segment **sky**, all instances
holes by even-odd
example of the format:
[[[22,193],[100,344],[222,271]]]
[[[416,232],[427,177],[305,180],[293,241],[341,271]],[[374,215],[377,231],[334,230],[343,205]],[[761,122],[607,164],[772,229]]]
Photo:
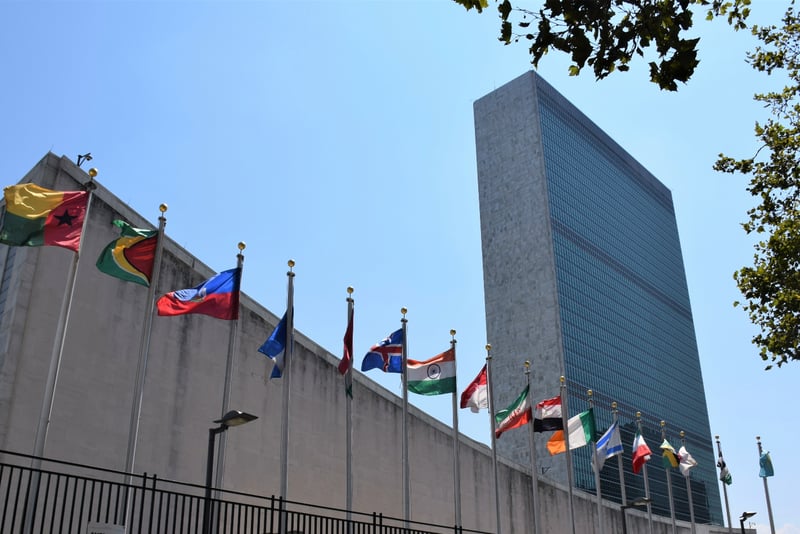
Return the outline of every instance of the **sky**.
[[[409,358],[426,359],[448,348],[451,328],[457,331],[459,387],[465,387],[484,363],[486,338],[472,102],[532,68],[525,43],[502,45],[494,0],[482,15],[446,0],[194,1],[149,2],[139,1],[49,2],[0,0],[0,133],[0,175],[7,185],[15,183],[49,151],[72,158],[91,151],[100,182],[155,225],[160,202],[168,203],[167,234],[217,272],[234,267],[238,241],[247,243],[242,290],[280,317],[285,309],[287,260],[295,260],[295,327],[338,357],[346,320],[346,286],[354,286],[355,312],[354,344],[357,355],[400,326],[400,307],[408,308]],[[757,151],[752,127],[768,113],[752,97],[754,93],[781,88],[781,81],[751,70],[743,55],[756,44],[747,32],[734,32],[722,21],[707,22],[699,13],[692,35],[701,37],[700,64],[693,78],[676,93],[661,91],[648,80],[647,59],[635,62],[630,70],[597,82],[589,71],[570,78],[567,59],[554,51],[541,61],[537,71],[673,191],[713,436],[718,434],[734,480],[727,490],[735,528],[742,511],[756,511],[751,521],[760,534],[770,532],[764,486],[758,476],[757,435],[771,455],[776,475],[767,481],[777,533],[799,534],[800,522],[793,482],[800,478],[800,465],[792,460],[797,433],[790,421],[792,394],[800,378],[800,362],[767,371],[750,339],[757,331],[733,301],[741,299],[731,274],[752,261],[754,239],[740,228],[754,202],[746,191],[747,177],[716,174],[711,167],[718,153],[747,158]],[[477,441],[489,442],[489,419],[463,411],[459,418],[460,431]],[[783,0],[754,1],[752,22],[777,23],[788,2]],[[449,399],[411,396],[411,404],[450,424]],[[398,376],[371,371],[368,377],[400,395]],[[678,391],[673,404],[654,416],[669,421],[669,411],[682,408]]]

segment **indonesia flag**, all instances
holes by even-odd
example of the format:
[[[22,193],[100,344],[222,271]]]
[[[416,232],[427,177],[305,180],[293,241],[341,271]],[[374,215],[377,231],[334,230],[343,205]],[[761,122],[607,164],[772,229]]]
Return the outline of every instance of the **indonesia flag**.
[[[460,405],[462,409],[469,407],[473,413],[478,413],[481,408],[488,408],[487,366],[485,364],[476,377],[461,394]]]
[[[641,435],[637,430],[632,448],[633,450],[632,454],[633,470],[634,474],[638,474],[645,462],[650,460],[651,451]]]

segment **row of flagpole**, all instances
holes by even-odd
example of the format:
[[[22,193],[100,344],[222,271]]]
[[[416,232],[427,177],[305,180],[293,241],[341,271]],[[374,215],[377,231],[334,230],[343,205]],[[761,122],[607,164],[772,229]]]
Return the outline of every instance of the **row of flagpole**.
[[[187,313],[201,313],[231,321],[221,414],[227,413],[238,332],[239,295],[245,243],[238,243],[237,269],[219,274],[196,288],[171,292],[160,298],[157,307],[160,315],[179,315]],[[284,377],[281,434],[281,460],[280,495],[285,500],[288,495],[289,413],[294,340],[293,273],[294,261],[289,260],[286,313],[260,351],[274,360],[273,376]],[[147,306],[141,338],[129,429],[125,468],[130,477],[134,466],[155,300],[155,290],[160,271],[167,206],[162,204],[151,273],[148,280]],[[34,446],[34,466],[37,467],[44,452],[64,346],[82,246],[80,239],[77,244],[58,244],[76,252],[69,272],[61,307]],[[491,345],[487,344],[486,365],[461,397],[461,409],[473,401],[464,397],[477,382],[486,389],[472,409],[488,408],[491,426],[495,510],[498,534],[501,530],[496,440],[502,432],[525,423],[519,423],[499,429],[497,425],[507,423],[495,409],[491,376]],[[407,527],[411,517],[408,420],[409,363],[422,368],[434,359],[420,362],[408,359],[406,308],[402,308],[401,328],[402,338],[400,359],[403,389],[402,420],[403,478],[403,508]],[[348,287],[347,308],[348,324],[344,339],[344,353],[339,369],[345,376],[347,435],[347,481],[346,504],[349,518],[352,510],[352,408],[353,326],[354,304],[352,287]],[[610,430],[619,428],[615,402],[613,406],[613,425],[595,444],[592,390],[588,394],[592,433],[580,446],[591,443],[597,490],[598,511],[602,500],[599,472],[605,459],[617,455],[623,506],[626,502],[620,443],[618,449],[604,449],[605,458],[599,459],[600,441],[606,440],[602,446],[608,446]],[[568,479],[571,533],[575,534],[575,519],[573,501],[573,480],[570,439],[575,421],[586,413],[570,418],[565,381],[561,376],[559,406]],[[461,526],[460,480],[457,387],[455,381],[455,330],[451,330],[450,355],[452,367],[454,470],[454,520],[457,527]],[[200,311],[191,307],[205,299],[207,286],[212,293],[216,291],[209,283],[231,272],[234,297],[226,310]],[[634,443],[634,474],[639,449],[642,445],[646,452],[641,465],[647,502],[649,529],[652,534],[652,514],[647,469],[650,452],[642,437],[641,413],[637,412],[637,434]],[[538,431],[532,423],[530,431],[531,467],[534,534],[541,529],[534,437]],[[757,440],[770,522],[774,534],[773,519],[766,478],[773,475],[769,453],[763,453],[759,437]],[[85,201],[80,218],[82,232],[88,218],[97,170],[91,168],[85,190]],[[523,414],[529,423],[534,419],[531,398],[530,363],[526,362],[526,406]],[[219,441],[216,487],[222,488],[225,456],[225,433]],[[392,353],[378,350],[387,345],[393,335],[370,349],[382,354],[385,361],[384,371],[390,372]],[[180,307],[191,301],[190,307],[163,313],[160,302],[168,297]],[[676,530],[669,468],[665,463],[673,534]],[[661,421],[664,455],[678,456],[666,440],[665,422]],[[694,523],[691,487],[688,471],[694,463],[685,472],[693,533]],[[718,437],[720,479],[729,484],[723,476],[726,470]],[[681,432],[682,445],[680,454],[694,462],[685,450],[685,434]],[[729,526],[730,518],[726,488],[723,484]],[[601,514],[598,512],[600,534],[604,534]],[[504,417],[521,416],[504,410]],[[38,483],[34,479],[32,487],[38,491]],[[285,532],[286,524],[281,522],[281,533]],[[191,299],[181,292],[190,292]],[[274,346],[264,349],[271,342]]]

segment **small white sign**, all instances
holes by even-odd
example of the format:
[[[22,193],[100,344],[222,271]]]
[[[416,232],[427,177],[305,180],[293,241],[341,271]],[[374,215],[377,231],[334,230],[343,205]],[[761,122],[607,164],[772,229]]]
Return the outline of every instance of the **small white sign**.
[[[125,534],[125,526],[121,525],[110,524],[100,523],[95,523],[91,522],[87,524],[86,534]]]

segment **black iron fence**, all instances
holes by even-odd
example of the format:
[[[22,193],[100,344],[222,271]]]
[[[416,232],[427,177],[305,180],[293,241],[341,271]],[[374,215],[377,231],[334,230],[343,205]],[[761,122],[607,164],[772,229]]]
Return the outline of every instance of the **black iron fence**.
[[[135,475],[73,463],[46,459],[0,450],[0,532],[7,534],[172,534],[359,534],[490,534],[485,532],[429,523],[410,522],[376,513],[350,512],[340,509],[232,491],[215,490],[207,503],[203,486],[159,478],[155,475]]]

